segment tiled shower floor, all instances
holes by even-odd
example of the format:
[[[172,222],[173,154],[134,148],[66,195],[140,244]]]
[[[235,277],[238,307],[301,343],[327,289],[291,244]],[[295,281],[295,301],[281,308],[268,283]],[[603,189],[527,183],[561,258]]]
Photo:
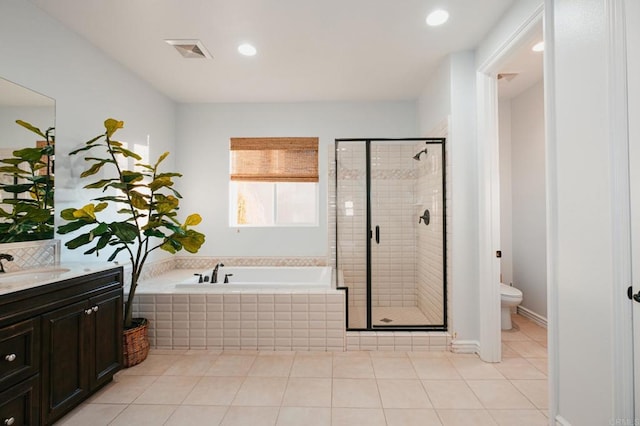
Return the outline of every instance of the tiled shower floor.
[[[431,323],[418,307],[374,307],[372,311],[372,321],[373,325],[423,325]],[[366,328],[366,312],[364,308],[349,307],[349,322],[350,328]]]
[[[503,362],[492,364],[482,362],[476,355],[439,352],[267,352],[153,351],[144,363],[118,373],[113,381],[57,424],[68,425],[243,425],[366,426],[493,425],[547,425],[547,379],[546,330],[520,316],[513,316],[520,331],[503,332]]]

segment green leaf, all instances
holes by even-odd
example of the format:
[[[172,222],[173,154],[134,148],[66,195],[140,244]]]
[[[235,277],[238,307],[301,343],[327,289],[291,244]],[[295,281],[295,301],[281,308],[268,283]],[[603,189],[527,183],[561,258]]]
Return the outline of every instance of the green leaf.
[[[156,229],[147,229],[143,232],[145,236],[161,238],[165,238],[165,234],[162,232]]]
[[[170,177],[159,177],[161,178],[157,178],[150,183],[149,184],[149,188],[154,192],[163,187],[168,187],[173,185],[173,183]]]
[[[122,171],[122,180],[127,183],[137,182],[138,181],[142,180],[144,176],[142,173],[138,172],[134,172],[126,170]]]
[[[58,227],[58,233],[61,234],[66,234],[70,232],[72,232],[83,227],[84,226],[88,225],[91,223],[81,220],[77,220],[75,221],[74,221]]]
[[[109,227],[107,223],[102,222],[95,228],[90,232],[94,235],[92,236],[99,236],[104,234],[109,231]]]
[[[87,233],[79,236],[65,243],[65,246],[70,249],[75,249],[91,242],[90,235],[91,234]]]
[[[163,243],[160,247],[161,249],[173,254],[181,250],[182,246],[179,242],[173,239],[169,239]]]
[[[13,152],[14,156],[29,162],[35,162],[40,161],[42,155],[41,148],[22,148],[24,149],[17,150]]]
[[[126,248],[125,246],[121,246],[123,247],[118,247],[110,256],[108,259],[109,262],[113,261],[117,256],[119,252],[120,252]]]
[[[74,213],[76,209],[72,208],[68,208],[61,211],[60,215],[64,220],[71,221],[75,220],[75,217],[73,213]]]
[[[29,191],[34,186],[31,184],[20,184],[16,185],[6,185],[2,186],[2,189],[6,192],[13,193],[18,194],[16,193],[21,193]]]
[[[205,235],[194,230],[188,230],[186,236],[176,238],[182,245],[184,249],[190,253],[196,253],[205,242]]]
[[[156,208],[157,212],[161,214],[170,212],[175,209],[179,206],[179,201],[176,197],[172,196],[163,196],[158,199],[156,203]]]
[[[93,164],[90,168],[81,173],[80,177],[82,178],[96,174],[104,165],[106,163],[100,162],[102,163],[97,163]]]
[[[41,136],[47,140],[47,136],[39,129],[27,122],[22,120],[16,120],[16,123],[21,126]]]
[[[68,154],[71,155],[75,155],[81,152],[90,150],[100,145],[90,145],[72,151]],[[100,137],[102,137],[101,135]],[[88,141],[87,143],[89,143]]]
[[[145,210],[149,208],[149,204],[145,198],[145,197],[138,193],[134,191],[130,193],[131,201],[131,203],[133,207],[138,209]]]
[[[125,157],[131,157],[136,159],[137,160],[141,160],[142,158],[141,156],[127,149],[120,147],[114,147],[112,151],[117,152],[121,154]]]
[[[94,189],[101,188],[108,184],[108,183],[118,180],[116,179],[102,179],[94,183],[90,184],[84,186],[85,189]]]
[[[106,132],[107,137],[110,138],[118,129],[123,128],[124,124],[124,122],[123,121],[119,121],[112,118],[108,118],[110,119],[105,120],[104,125]]]
[[[109,225],[115,236],[124,242],[133,242],[139,235],[139,229],[134,225],[130,223],[124,222],[114,222]]]
[[[165,152],[161,155],[160,155],[156,163],[154,168],[157,169],[160,163],[166,159],[169,154],[169,152]]]

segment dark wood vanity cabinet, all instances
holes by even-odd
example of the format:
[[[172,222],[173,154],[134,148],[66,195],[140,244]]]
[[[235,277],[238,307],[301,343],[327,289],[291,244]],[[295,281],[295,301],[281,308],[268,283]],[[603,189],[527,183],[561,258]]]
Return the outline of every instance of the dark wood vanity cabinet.
[[[10,423],[14,425],[26,425],[51,424],[85,399],[93,392],[112,379],[113,375],[120,369],[122,361],[122,325],[123,313],[122,268],[117,268],[46,285],[32,289],[0,296],[0,426]],[[6,356],[14,359],[10,362],[1,363]],[[15,371],[9,369],[8,364],[16,365]]]

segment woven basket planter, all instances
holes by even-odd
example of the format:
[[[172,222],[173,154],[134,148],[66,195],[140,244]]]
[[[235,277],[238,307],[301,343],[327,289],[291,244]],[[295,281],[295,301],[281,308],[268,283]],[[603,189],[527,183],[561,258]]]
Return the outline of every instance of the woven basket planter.
[[[144,318],[132,318],[133,325],[132,328],[128,329],[123,332],[123,367],[128,368],[140,363],[146,359],[149,352],[150,346],[147,333],[148,331],[148,321]]]

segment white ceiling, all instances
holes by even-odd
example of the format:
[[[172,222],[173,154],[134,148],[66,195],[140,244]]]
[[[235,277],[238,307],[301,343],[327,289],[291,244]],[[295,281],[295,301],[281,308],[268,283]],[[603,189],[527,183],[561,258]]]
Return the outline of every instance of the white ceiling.
[[[453,52],[474,48],[514,0],[136,0],[30,0],[175,101],[184,102],[260,102],[400,100],[417,98],[429,76],[444,57]],[[214,59],[183,59],[164,39],[200,39]],[[447,8],[451,16],[445,26],[433,28],[424,24],[427,13],[439,7]],[[252,42],[259,51],[253,58],[241,57],[235,49],[241,42]]]

